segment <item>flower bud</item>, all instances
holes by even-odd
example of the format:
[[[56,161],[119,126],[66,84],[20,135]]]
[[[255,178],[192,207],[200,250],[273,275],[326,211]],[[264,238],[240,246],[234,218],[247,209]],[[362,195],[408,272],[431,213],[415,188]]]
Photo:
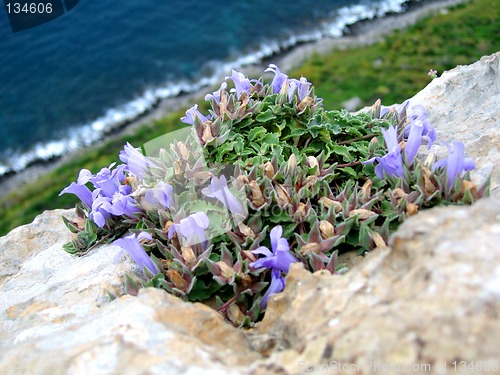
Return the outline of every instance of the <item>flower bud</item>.
[[[203,133],[201,138],[202,140],[205,144],[208,143],[214,139],[214,138],[211,131],[211,127],[207,120],[207,122],[204,125]]]
[[[371,188],[373,184],[373,181],[370,179],[368,179],[361,188],[363,195],[364,198],[368,198],[371,197]]]
[[[174,165],[174,175],[177,177],[184,177],[184,169],[180,160],[175,160]]]
[[[235,186],[237,190],[241,190],[245,185],[249,183],[247,176],[243,175],[238,175],[235,182]]]
[[[321,252],[321,248],[319,244],[317,243],[310,243],[303,246],[302,247],[300,251],[301,254],[306,254],[312,252],[319,254]]]
[[[177,146],[179,153],[180,156],[184,159],[188,159],[189,155],[189,151],[185,143],[180,141],[178,143],[177,141]]]
[[[240,280],[243,286],[245,287],[251,284],[252,280],[252,278],[247,274],[239,274]]]
[[[407,195],[401,188],[397,188],[392,191],[394,198],[396,198],[399,202],[399,200]]]
[[[220,117],[223,118],[225,114],[231,115],[230,114],[227,109],[228,99],[228,95],[226,91],[227,90],[221,90],[220,97],[219,107],[220,113]]]
[[[295,217],[299,219],[300,222],[306,221],[305,220],[307,216],[307,207],[305,203],[301,202],[300,202],[295,213]]]
[[[320,200],[327,209],[330,208],[331,205],[333,205],[335,209],[335,213],[339,213],[343,208],[342,203],[338,201],[335,201],[331,199],[324,196],[320,198]]]
[[[470,191],[471,194],[474,199],[477,199],[477,186],[476,184],[472,182],[467,180],[463,180],[462,183],[461,187],[461,191],[460,191],[462,195],[467,191]]]
[[[76,217],[72,222],[77,228],[81,230],[85,229],[85,219],[84,219],[80,217]]]
[[[221,276],[222,276],[227,279],[230,279],[233,275],[235,270],[224,262],[222,261],[220,261],[216,263],[219,267],[221,271]]]
[[[192,174],[192,177],[195,179],[197,184],[202,184],[204,183],[213,176],[212,172],[208,171],[197,171]]]
[[[287,170],[289,174],[295,175],[297,170],[297,158],[295,154],[291,154],[287,164]]]
[[[325,239],[333,237],[335,234],[334,226],[328,221],[326,220],[322,220],[319,226],[322,237]]]
[[[372,239],[374,243],[376,248],[386,248],[387,246],[385,242],[380,234],[374,231],[372,231]]]
[[[408,217],[412,216],[418,213],[419,209],[419,206],[413,203],[408,203],[406,206],[406,213]]]
[[[190,267],[196,264],[197,258],[193,251],[192,247],[188,246],[186,247],[181,247],[181,253],[186,265],[190,266]]]
[[[269,161],[264,164],[264,173],[268,178],[273,179],[275,175],[275,170],[272,164]]]
[[[233,304],[232,304],[228,307],[227,312],[227,316],[230,321],[238,325],[242,323],[246,317],[240,309],[234,302]]]
[[[278,200],[280,204],[281,207],[283,207],[289,203],[290,203],[290,196],[287,190],[280,184],[275,183],[275,189],[277,193]]]
[[[308,176],[305,181],[303,188],[308,189],[316,184],[316,183],[318,179],[316,176]]]
[[[263,205],[264,205],[265,201],[262,192],[260,188],[255,180],[252,180],[249,184],[250,187],[252,192],[252,197],[251,201],[255,206],[259,207]]]
[[[424,167],[422,167],[424,185],[423,188],[424,192],[429,196],[431,195],[437,190],[435,186],[430,179],[431,172],[428,168]]]
[[[429,168],[432,168],[433,165],[436,161],[436,155],[432,152],[430,152],[426,158],[424,162],[424,165]]]
[[[365,220],[377,214],[373,212],[374,211],[363,209],[354,209],[356,210],[351,210],[349,213],[349,217],[352,217],[356,215],[359,217],[359,220]]]
[[[314,100],[312,97],[308,96],[306,96],[298,105],[298,109],[301,113],[306,107],[311,106],[314,104]]]
[[[307,162],[310,168],[318,167],[317,175],[319,175],[319,164],[317,158],[314,156],[308,156],[307,158]]]
[[[183,278],[181,273],[177,270],[173,269],[170,269],[166,271],[167,275],[167,276],[172,282],[175,287],[181,290],[186,290],[189,285],[187,281]]]
[[[255,239],[256,235],[254,231],[248,226],[242,223],[241,222],[238,226],[239,230],[244,236],[249,237],[253,239]]]
[[[164,227],[164,231],[168,233],[170,229],[174,223],[174,222],[170,220],[166,222]]]
[[[378,139],[379,138],[375,137],[370,140],[368,147],[369,154],[372,155],[375,153],[378,148]]]
[[[372,105],[371,110],[371,114],[372,118],[380,118],[381,108],[381,99],[377,99],[377,101]]]

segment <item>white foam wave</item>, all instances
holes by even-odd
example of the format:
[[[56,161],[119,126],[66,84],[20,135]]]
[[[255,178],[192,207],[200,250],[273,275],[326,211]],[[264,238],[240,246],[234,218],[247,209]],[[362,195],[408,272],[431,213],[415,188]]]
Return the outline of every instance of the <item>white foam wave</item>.
[[[319,25],[318,29],[290,36],[281,40],[272,40],[264,42],[254,52],[242,55],[235,59],[221,63],[212,63],[212,74],[202,78],[195,82],[184,81],[167,83],[154,89],[148,89],[140,96],[121,106],[107,110],[105,114],[88,124],[74,126],[60,139],[45,143],[38,143],[28,151],[21,153],[16,153],[11,150],[5,150],[0,166],[0,176],[10,172],[20,172],[35,161],[44,161],[67,154],[80,148],[93,144],[102,138],[104,134],[126,122],[131,121],[148,112],[156,104],[163,99],[177,96],[182,93],[194,92],[209,86],[216,85],[222,76],[231,70],[258,63],[264,59],[285,51],[301,43],[316,41],[326,37],[341,37],[347,26],[360,20],[380,17],[389,12],[402,12],[404,0],[387,0],[380,3],[363,3],[347,6],[337,10],[332,14],[331,21]]]

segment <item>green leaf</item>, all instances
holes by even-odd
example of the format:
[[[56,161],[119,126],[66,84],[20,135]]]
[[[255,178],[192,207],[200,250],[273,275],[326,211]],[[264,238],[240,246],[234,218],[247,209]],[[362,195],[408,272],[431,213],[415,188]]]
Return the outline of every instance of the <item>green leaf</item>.
[[[256,121],[261,122],[267,122],[276,118],[271,109],[269,109],[265,111],[260,113],[256,118]]]
[[[236,142],[232,141],[224,143],[221,145],[216,149],[217,151],[216,161],[219,163],[220,163],[224,160],[224,156],[232,151],[233,151],[234,147]]]
[[[250,141],[259,140],[263,138],[267,132],[267,131],[264,127],[260,126],[259,126],[251,129],[248,134],[248,138]]]
[[[63,245],[63,249],[70,254],[75,254],[83,250],[78,249],[73,242],[69,242]]]
[[[369,250],[371,242],[371,231],[367,224],[363,223],[361,223],[359,229],[359,245],[363,248],[367,250]]]
[[[335,154],[343,157],[344,161],[349,162],[353,161],[348,147],[344,145],[331,145],[330,148],[331,148],[331,152]]]

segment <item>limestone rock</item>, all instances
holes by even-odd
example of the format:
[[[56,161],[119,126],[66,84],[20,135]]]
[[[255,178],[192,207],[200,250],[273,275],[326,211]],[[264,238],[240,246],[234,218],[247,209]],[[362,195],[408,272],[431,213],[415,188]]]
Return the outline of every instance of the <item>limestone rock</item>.
[[[32,332],[30,339],[19,339],[14,350],[8,350],[0,362],[0,374],[133,374],[146,373],[151,374],[214,373],[239,374],[239,367],[256,359],[257,354],[249,353],[243,333],[228,325],[217,312],[205,305],[186,303],[160,289],[142,289],[137,297],[127,296],[115,300],[92,313],[77,319],[70,319],[63,330],[58,322],[52,322],[55,327],[50,335],[45,332]]]
[[[162,290],[142,289],[138,297],[123,296],[124,274],[136,267],[118,246],[107,245],[99,246],[83,257],[68,254],[61,247],[69,239],[67,230],[62,223],[61,214],[71,215],[71,211],[59,210],[42,214],[31,224],[18,228],[0,240],[3,262],[15,253],[19,270],[12,277],[6,275],[0,289],[0,374],[125,374],[142,373],[146,369],[152,374],[177,374],[191,371],[196,373],[205,368],[216,373],[237,373],[238,366],[250,363],[261,355],[251,352],[243,333],[225,322],[215,310],[200,304],[185,303]],[[108,293],[120,296],[111,303]]]
[[[500,51],[492,55],[483,57],[477,62],[468,66],[459,66],[445,73],[439,78],[434,80],[425,88],[412,98],[411,102],[423,104],[428,113],[431,124],[435,127],[440,141],[462,141],[465,145],[465,152],[476,161],[477,167],[473,174],[477,182],[483,182],[491,173],[492,181],[492,193],[500,197],[500,114],[499,110],[500,96]],[[446,154],[446,147],[437,145],[432,150],[441,155]]]
[[[36,255],[41,251],[46,249],[57,242],[67,242],[69,239],[69,234],[66,230],[60,216],[64,213],[67,217],[74,216],[73,211],[61,210],[55,210],[53,211],[48,211],[38,217],[30,224],[19,227],[11,231],[8,236],[0,237],[0,285],[5,278],[16,274],[25,260]]]

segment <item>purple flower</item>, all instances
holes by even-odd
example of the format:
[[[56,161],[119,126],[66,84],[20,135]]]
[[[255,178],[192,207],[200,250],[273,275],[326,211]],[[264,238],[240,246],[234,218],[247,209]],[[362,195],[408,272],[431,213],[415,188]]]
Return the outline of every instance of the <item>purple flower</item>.
[[[269,297],[274,294],[279,293],[284,289],[285,285],[285,281],[281,274],[282,273],[278,270],[273,270],[271,273],[271,282],[268,289],[264,295],[260,303],[261,308],[264,309],[267,307]]]
[[[452,145],[445,143],[448,150],[448,157],[440,160],[434,164],[433,169],[434,170],[442,167],[446,167],[447,171],[447,177],[448,187],[451,188],[454,184],[457,177],[462,175],[463,172],[473,170],[475,167],[475,162],[470,157],[465,157],[464,152],[464,143],[456,141]]]
[[[159,204],[163,208],[171,209],[173,196],[172,198],[173,189],[171,185],[162,181],[160,181],[154,188],[147,191],[145,195],[145,199],[149,204],[154,205]]]
[[[136,205],[136,200],[129,195],[125,195],[120,192],[116,192],[110,203],[111,204],[110,211],[114,216],[120,216],[124,215],[132,218],[134,214],[141,211]]]
[[[362,163],[365,164],[369,164],[376,161],[379,163],[375,168],[375,172],[378,178],[383,178],[384,172],[389,178],[396,177],[404,177],[404,172],[401,152],[397,138],[397,131],[394,126],[390,126],[387,130],[383,129],[382,130],[388,153],[382,157],[375,157]]]
[[[299,100],[301,101],[310,94],[310,89],[311,83],[307,81],[306,77],[301,77],[300,80],[295,79],[291,79],[289,82],[289,100],[291,101],[296,90],[298,94]]]
[[[190,125],[194,125],[197,116],[200,119],[202,123],[204,123],[210,119],[209,116],[205,116],[200,113],[198,109],[198,105],[196,103],[195,105],[186,111],[186,116],[182,117],[181,120],[182,122]]]
[[[157,167],[153,162],[143,155],[139,148],[134,148],[128,141],[123,150],[120,153],[119,157],[122,162],[127,164],[128,170],[130,172],[139,178],[142,178],[147,171],[152,167]]]
[[[215,198],[221,202],[233,215],[244,215],[244,210],[243,206],[240,202],[230,191],[227,185],[227,181],[225,176],[218,177],[214,176],[211,180],[210,186],[203,189],[201,191],[204,195],[208,197]]]
[[[193,245],[199,243],[204,243],[206,240],[206,236],[205,231],[209,225],[209,219],[207,215],[203,212],[197,212],[192,214],[186,218],[180,220],[180,223],[172,225],[169,231],[169,236],[171,239],[175,230],[180,236],[184,237],[187,242],[185,246],[189,245]]]
[[[140,244],[139,239],[143,238],[146,239],[151,239],[151,235],[141,233],[137,239],[134,234],[115,240],[112,244],[119,246],[127,252],[128,254],[141,269],[147,268],[151,273],[155,275],[159,273],[159,271],[157,267]]]
[[[78,184],[74,182],[72,182],[69,186],[62,190],[59,195],[60,196],[63,194],[70,193],[76,195],[88,208],[92,207],[93,200],[92,197],[92,193],[88,187],[87,186]]]
[[[280,69],[274,64],[269,64],[268,68],[264,71],[267,72],[272,72],[275,74],[274,78],[272,82],[273,94],[276,94],[280,92],[283,86],[283,84],[288,84],[288,76],[280,71]]]
[[[227,87],[227,83],[225,82],[223,82],[219,90],[213,92],[213,94],[208,94],[205,96],[205,100],[208,101],[212,99],[214,99],[218,105],[220,103],[220,99],[222,91],[226,91]]]
[[[91,207],[91,211],[89,217],[95,224],[102,228],[106,225],[106,220],[112,216],[111,212],[112,208],[111,203],[111,198],[100,195],[100,189],[96,189],[92,194],[93,202]]]
[[[250,89],[251,85],[250,81],[243,73],[232,70],[232,75],[224,78],[226,79],[230,79],[233,81],[235,88],[231,90],[237,91],[236,92],[238,100],[240,98],[242,93],[245,92],[250,95]]]
[[[429,149],[437,137],[436,131],[429,122],[425,108],[421,105],[408,106],[408,113],[409,111],[408,119],[410,120],[410,124],[406,126],[404,134],[404,138],[408,138],[412,128],[413,124],[417,123],[420,126],[422,126],[422,132],[421,136],[423,140],[425,140]],[[409,100],[402,104],[409,105]]]
[[[126,178],[124,173],[126,165],[122,164],[117,167],[113,170],[112,169],[116,163],[112,163],[108,168],[102,168],[101,171],[94,175],[88,170],[84,169],[80,170],[79,176],[77,182],[79,185],[83,185],[90,181],[96,189],[100,189],[101,195],[111,198],[118,190],[122,183]]]
[[[125,180],[124,170],[126,165],[121,165],[112,171],[111,169],[115,166],[115,162],[107,168],[102,168],[100,172],[94,175],[87,169],[82,169],[79,174],[77,181],[72,183],[67,187],[61,191],[60,195],[68,193],[75,194],[86,206],[90,208],[92,207],[97,196],[104,196],[110,198],[123,186],[121,182]],[[98,191],[97,193],[91,191],[86,185],[90,181]]]
[[[122,185],[111,198],[101,195],[101,189],[96,189],[92,194],[93,198],[92,209],[89,216],[99,227],[104,227],[107,219],[111,217],[111,215],[118,216],[125,215],[132,218],[134,214],[141,211],[136,204],[136,200],[129,195],[131,192],[131,187],[128,185]]]
[[[286,238],[282,238],[283,230],[281,226],[277,226],[271,230],[270,236],[272,248],[272,253],[267,247],[263,246],[251,251],[254,254],[261,254],[266,256],[254,262],[250,263],[250,266],[256,268],[266,268],[274,270],[279,270],[287,273],[291,264],[298,261],[290,252],[289,245]]]
[[[422,140],[422,135],[424,128],[423,123],[419,120],[415,120],[410,126],[410,130],[407,142],[406,141],[405,152],[406,159],[409,164],[412,164],[415,157],[421,144]]]

